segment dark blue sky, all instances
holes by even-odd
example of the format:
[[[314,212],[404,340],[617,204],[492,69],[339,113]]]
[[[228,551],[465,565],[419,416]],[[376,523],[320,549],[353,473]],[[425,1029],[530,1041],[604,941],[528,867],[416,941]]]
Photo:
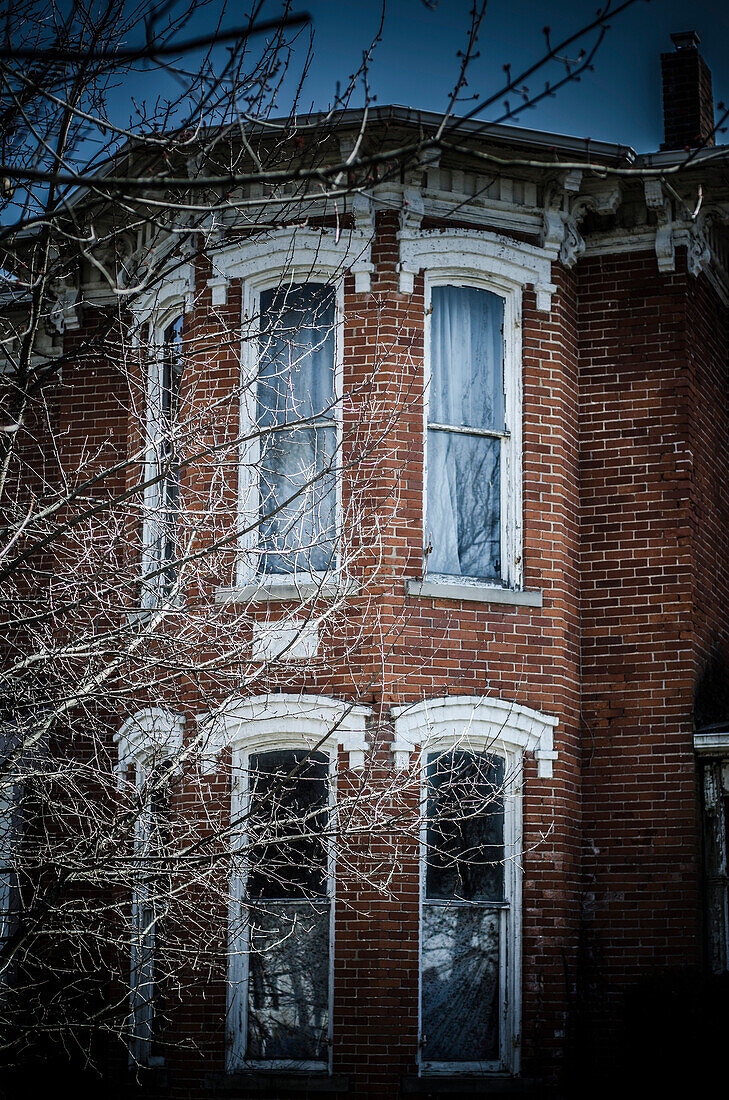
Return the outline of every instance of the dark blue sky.
[[[713,73],[715,101],[729,98],[729,0],[641,0],[615,19],[597,57],[594,71],[518,118],[518,125],[629,144],[642,152],[657,148],[662,139],[659,53],[673,49],[670,32],[694,29],[701,35],[701,51]],[[441,0],[432,11],[420,0],[389,0],[384,34],[372,67],[372,86],[380,104],[395,103],[437,111],[444,107],[457,65],[456,53],[463,42],[472,0]],[[490,0],[479,43],[481,56],[471,69],[469,90],[489,94],[501,87],[504,62],[512,62],[513,71],[526,66],[543,53],[542,26],[550,25],[556,40],[589,21],[597,10],[596,0]],[[306,98],[321,107],[330,97],[336,79],[345,77],[357,64],[363,47],[377,28],[380,6],[378,0],[304,0],[301,6],[312,12],[317,38],[317,53],[312,73],[306,85]],[[544,76],[532,77],[530,89],[543,88]],[[718,140],[729,142],[729,133]]]
[[[632,7],[615,18],[590,72],[513,121],[516,125],[631,145],[639,152],[655,151],[662,140],[660,53],[673,49],[669,33],[696,29],[701,39],[701,50],[713,73],[715,102],[729,99],[729,0],[637,0]],[[457,52],[465,43],[472,0],[387,0],[384,33],[371,65],[371,89],[380,105],[392,103],[438,112],[444,108],[458,69]],[[502,88],[506,61],[516,74],[544,55],[543,25],[549,24],[555,42],[586,25],[595,15],[599,0],[490,0],[479,40],[480,58],[471,66],[468,91],[487,97]],[[300,110],[323,109],[331,102],[338,82],[346,86],[348,75],[356,70],[379,25],[382,0],[295,0],[293,10],[311,12],[315,37],[315,55],[300,101]],[[246,0],[201,0],[203,5],[182,38],[210,30],[222,10],[224,27],[245,23]],[[157,69],[134,77],[133,94],[149,100],[173,90]],[[302,64],[309,31],[299,37],[289,78],[275,114],[287,115],[298,69]],[[129,83],[123,83],[113,96],[115,112],[126,123],[129,119]],[[530,91],[542,90],[546,77],[553,84],[565,71],[555,65],[531,78]],[[262,17],[276,17],[282,10],[282,0],[265,0]],[[222,45],[215,52],[222,62],[227,56]],[[188,55],[185,62],[194,70],[196,60]],[[574,45],[568,53],[576,58],[580,46]],[[717,140],[729,144],[729,131]],[[471,102],[461,105],[461,113],[473,106]],[[587,48],[594,39],[588,36],[583,41]],[[484,117],[495,119],[493,108]]]

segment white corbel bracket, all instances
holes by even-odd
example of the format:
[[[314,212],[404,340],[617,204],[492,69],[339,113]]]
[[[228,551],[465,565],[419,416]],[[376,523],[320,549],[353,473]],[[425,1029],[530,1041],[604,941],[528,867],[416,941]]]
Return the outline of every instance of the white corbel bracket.
[[[215,714],[200,714],[198,743],[204,771],[214,772],[219,754],[228,746],[236,750],[263,751],[276,747],[305,747],[312,750],[334,744],[348,754],[350,769],[357,770],[364,767],[367,746],[366,725],[371,713],[369,708],[322,696],[283,694],[267,694],[248,698],[235,697],[227,701]]]
[[[50,310],[49,317],[50,324],[61,334],[67,331],[77,331],[80,327],[80,322],[77,311],[78,288],[68,287],[63,284]]]
[[[415,704],[393,707],[391,713],[394,719],[395,733],[392,748],[395,768],[400,771],[410,766],[412,755],[418,749],[421,754],[456,746],[478,752],[501,751],[520,757],[531,751],[537,762],[537,773],[539,778],[552,778],[552,763],[558,757],[553,744],[553,732],[558,723],[557,718],[506,700],[488,697],[455,696],[422,701]]]
[[[646,207],[655,212],[657,221],[655,237],[655,250],[659,272],[664,273],[671,273],[675,271],[675,252],[674,229],[671,202],[663,193],[663,186],[660,180],[655,178],[644,179],[644,192]]]

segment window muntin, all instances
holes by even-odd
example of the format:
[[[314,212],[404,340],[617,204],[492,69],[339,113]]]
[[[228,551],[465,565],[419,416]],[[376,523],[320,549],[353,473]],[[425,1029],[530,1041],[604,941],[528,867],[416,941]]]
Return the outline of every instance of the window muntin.
[[[486,752],[467,752],[457,749],[427,755],[424,842],[424,864],[421,921],[420,1054],[421,1068],[498,1069],[504,1066],[505,1035],[502,1030],[503,1006],[505,1002],[507,929],[509,910],[506,867],[504,786],[505,768],[503,759]]]
[[[508,510],[504,505],[504,448],[509,444],[506,415],[504,321],[505,303],[503,296],[476,286],[441,284],[430,287],[430,377],[428,383],[426,525],[426,557],[428,574],[499,583],[509,571],[504,568],[504,524]]]
[[[337,448],[335,340],[336,293],[333,287],[309,281],[281,286],[260,292],[259,354],[256,393],[256,422],[262,431],[258,466],[259,502],[258,572],[269,575],[316,574],[336,566],[336,476],[333,468]]]
[[[249,868],[242,894],[239,927],[247,929],[248,966],[247,971],[245,1060],[256,1064],[326,1066],[329,1058],[330,1010],[330,935],[332,908],[330,893],[330,856],[327,836],[330,811],[330,763],[327,755],[300,749],[277,749],[248,755],[247,855]]]

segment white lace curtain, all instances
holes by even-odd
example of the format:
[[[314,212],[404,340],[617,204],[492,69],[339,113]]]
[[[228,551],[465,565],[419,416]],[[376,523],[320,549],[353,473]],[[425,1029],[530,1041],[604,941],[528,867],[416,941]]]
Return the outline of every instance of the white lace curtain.
[[[488,579],[500,579],[500,476],[501,438],[482,433],[504,431],[503,332],[503,298],[475,287],[438,286],[433,288],[430,336],[431,379],[429,383],[427,521],[426,547],[428,554],[427,569],[432,573]]]

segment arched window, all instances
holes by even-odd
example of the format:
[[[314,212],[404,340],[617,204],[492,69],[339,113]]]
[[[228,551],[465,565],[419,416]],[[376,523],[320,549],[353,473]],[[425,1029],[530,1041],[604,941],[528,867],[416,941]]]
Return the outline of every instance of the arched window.
[[[334,868],[333,819],[337,750],[348,750],[350,767],[362,766],[368,709],[318,696],[267,695],[229,701],[200,731],[205,752],[230,745],[233,771],[231,845],[232,870],[229,945],[228,1070],[251,1068],[330,1071]]]
[[[420,1072],[424,1074],[517,1072],[519,1059],[520,1003],[521,854],[522,850],[521,800],[523,752],[530,749],[537,756],[542,774],[551,776],[553,730],[558,720],[519,705],[494,698],[450,697],[393,708],[395,735],[393,746],[396,767],[420,766],[422,789],[420,943]]]

